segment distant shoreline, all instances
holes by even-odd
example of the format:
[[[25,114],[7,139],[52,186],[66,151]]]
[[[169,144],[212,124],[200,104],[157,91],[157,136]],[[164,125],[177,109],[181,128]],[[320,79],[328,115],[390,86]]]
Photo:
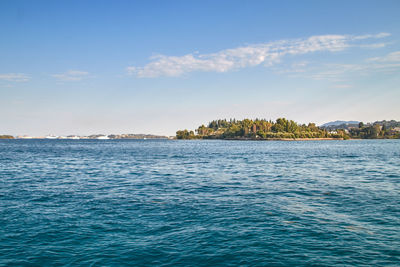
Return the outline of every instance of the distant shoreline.
[[[47,140],[62,141],[66,141],[73,140],[71,141],[88,140],[92,141],[95,140],[107,141],[116,140],[174,140],[170,138],[111,138],[107,139],[91,138],[81,138],[77,139],[67,138],[53,138],[55,139],[47,138],[38,138],[34,137],[32,138],[5,138],[1,139],[0,137],[0,140]]]
[[[241,120],[231,119],[220,119],[209,122],[207,126],[203,124],[194,130],[178,130],[176,133],[176,139],[214,139],[237,140],[267,140],[290,141],[330,140],[368,139],[400,139],[400,122],[394,121],[379,121],[365,124],[361,122],[354,124],[344,124],[337,127],[333,125],[317,127],[315,123],[301,124],[295,122],[295,121],[284,118],[279,118],[275,121],[264,119],[246,119]]]
[[[221,138],[199,139],[188,139],[166,138],[151,138],[141,139],[137,138],[111,139],[88,139],[90,138],[82,139],[58,139],[36,138],[5,138],[0,140],[41,140],[64,141],[83,141],[87,140],[88,141],[94,141],[98,140],[105,141],[128,140],[159,140],[182,141],[288,141],[286,142],[295,141],[341,141],[364,140],[399,140],[395,138],[384,138],[368,139],[352,138],[348,139],[340,138],[294,138],[296,139],[288,138],[271,138],[267,139],[259,138],[255,139],[249,138]]]
[[[97,139],[93,138],[77,139],[58,139],[38,138],[3,138],[5,139],[0,139],[1,140],[47,140],[60,141],[64,140],[66,141],[73,140],[71,141],[88,140],[92,141],[97,140],[107,141],[118,140],[193,140],[205,141],[216,140],[220,140],[225,141],[223,140],[232,141],[326,141],[341,140],[345,140],[342,138],[294,138],[296,139],[290,138],[270,138],[266,139],[260,138],[255,139],[251,138],[227,138],[221,139],[217,138],[211,139],[213,138],[207,139],[180,139],[172,138],[174,139],[168,138],[149,138],[143,139],[137,138],[109,139]],[[350,139],[353,140],[360,140],[358,139]]]
[[[217,139],[220,140],[228,140],[247,141],[325,141],[340,140],[344,140],[344,138],[226,138],[224,139]],[[202,140],[206,140],[208,139],[204,139]]]

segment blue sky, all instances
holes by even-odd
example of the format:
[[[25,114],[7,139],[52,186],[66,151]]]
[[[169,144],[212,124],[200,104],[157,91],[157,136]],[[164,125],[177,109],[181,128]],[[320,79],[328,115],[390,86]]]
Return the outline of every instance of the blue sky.
[[[366,122],[384,119],[400,119],[400,1],[392,1],[17,1],[0,1],[0,134],[55,135],[105,133],[148,133],[173,135],[177,129],[192,129],[211,120],[221,118],[262,118],[273,119],[284,117],[303,123],[312,122],[319,124],[334,120],[360,120]]]

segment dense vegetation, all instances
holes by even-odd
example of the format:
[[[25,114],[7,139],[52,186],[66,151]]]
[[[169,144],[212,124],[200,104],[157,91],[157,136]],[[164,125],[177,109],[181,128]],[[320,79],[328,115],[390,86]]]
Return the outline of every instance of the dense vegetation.
[[[400,127],[396,127],[392,126],[384,121],[382,122],[376,122],[372,124],[363,125],[365,124],[361,122],[360,122],[358,126],[359,127],[352,127],[348,129],[350,137],[352,138],[359,139],[380,139],[378,138],[386,139],[390,138],[391,139],[396,139],[400,138]],[[396,125],[398,124],[393,124]]]
[[[260,119],[250,120],[252,119],[237,120],[233,119],[229,120],[224,119],[211,121],[207,126],[202,125],[194,131],[184,130],[180,130],[176,132],[176,139],[258,139],[262,140],[275,139],[291,139],[318,138],[357,139],[400,138],[400,122],[394,121],[378,121],[374,123],[365,124],[361,122],[357,125],[340,125],[336,127],[332,126],[326,127],[317,127],[314,123],[304,124],[299,124],[293,121],[284,118],[280,118],[275,121]]]
[[[228,121],[226,120],[215,120],[210,122],[208,126],[202,125],[196,129],[196,135],[194,131],[182,130],[176,132],[176,138],[179,139],[287,139],[310,138],[340,138],[347,139],[348,135],[344,131],[338,130],[333,133],[318,127],[313,123],[306,124],[299,124],[291,120],[288,120],[284,118],[279,118],[274,122],[270,120],[260,119],[251,120],[251,119],[238,120],[232,119]]]

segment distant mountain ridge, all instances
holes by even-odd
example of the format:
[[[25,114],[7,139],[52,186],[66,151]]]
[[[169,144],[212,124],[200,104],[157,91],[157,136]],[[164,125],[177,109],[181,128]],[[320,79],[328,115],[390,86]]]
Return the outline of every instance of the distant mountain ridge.
[[[357,121],[344,121],[336,120],[338,121],[329,122],[321,125],[321,127],[327,127],[332,126],[345,125],[354,124],[358,124],[361,122]]]

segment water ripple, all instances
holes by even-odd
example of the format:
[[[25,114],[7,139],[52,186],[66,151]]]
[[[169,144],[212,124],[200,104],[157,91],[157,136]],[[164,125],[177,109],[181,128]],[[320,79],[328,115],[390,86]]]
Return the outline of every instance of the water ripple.
[[[78,266],[139,265],[180,266],[219,266],[358,265],[398,265],[400,259],[400,141],[394,140],[282,142],[115,140],[1,140],[0,145],[0,266],[42,266],[55,265]]]

